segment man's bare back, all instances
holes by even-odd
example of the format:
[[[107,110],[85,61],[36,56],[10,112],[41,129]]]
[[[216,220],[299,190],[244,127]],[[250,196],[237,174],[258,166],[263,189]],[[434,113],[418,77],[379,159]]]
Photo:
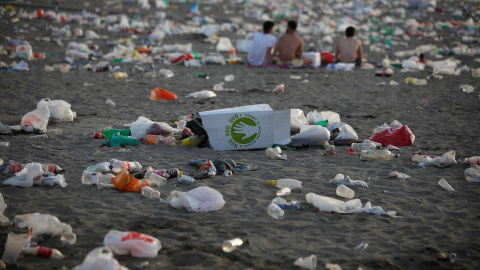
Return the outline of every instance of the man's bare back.
[[[294,60],[296,58],[301,58],[303,53],[303,41],[294,33],[285,33],[280,39],[279,44],[278,42],[277,50],[279,53],[279,59],[283,62],[290,62]]]

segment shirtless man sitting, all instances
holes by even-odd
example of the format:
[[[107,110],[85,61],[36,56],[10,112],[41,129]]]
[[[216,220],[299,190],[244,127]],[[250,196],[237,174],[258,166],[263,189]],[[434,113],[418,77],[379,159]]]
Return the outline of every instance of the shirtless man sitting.
[[[337,44],[335,58],[338,62],[351,63],[355,62],[357,67],[361,66],[362,61],[363,57],[362,43],[358,38],[354,38],[355,34],[355,28],[350,26],[351,27],[347,27],[345,33],[346,37],[339,40]]]
[[[277,45],[276,44],[274,55],[278,52],[279,56],[277,60],[277,64],[281,65],[287,63],[289,63],[296,67],[303,66],[307,66],[313,64],[313,59],[308,58],[306,59],[302,59],[303,51],[303,46],[304,44],[302,40],[297,34],[296,30],[297,26],[297,22],[292,20],[289,21],[286,33],[281,36]]]

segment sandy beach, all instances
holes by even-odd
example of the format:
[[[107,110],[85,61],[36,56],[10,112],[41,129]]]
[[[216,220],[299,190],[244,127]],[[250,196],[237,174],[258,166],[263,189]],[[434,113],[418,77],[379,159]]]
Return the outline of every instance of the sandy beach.
[[[74,245],[62,246],[59,237],[47,237],[39,244],[57,249],[70,258],[66,261],[33,257],[18,258],[17,265],[7,269],[71,269],[80,264],[91,250],[102,245],[104,237],[111,230],[134,231],[157,237],[163,245],[156,258],[149,259],[115,255],[120,264],[131,269],[301,269],[293,264],[296,259],[314,254],[318,259],[317,269],[324,269],[326,264],[337,264],[344,269],[478,269],[480,265],[479,184],[466,181],[464,171],[469,165],[457,164],[442,168],[434,167],[422,168],[410,158],[417,151],[436,156],[455,149],[457,160],[480,155],[480,110],[479,89],[467,94],[458,88],[461,83],[479,87],[478,79],[469,71],[457,75],[442,75],[444,79],[429,79],[427,85],[421,86],[404,83],[406,77],[425,78],[433,73],[430,67],[422,71],[402,73],[398,68],[391,77],[376,77],[374,69],[356,69],[350,72],[328,70],[325,66],[307,69],[247,68],[244,63],[195,67],[157,62],[151,64],[109,63],[130,75],[125,79],[114,79],[111,72],[96,72],[78,69],[85,64],[75,63],[69,73],[43,72],[44,66],[61,63],[65,55],[65,48],[70,41],[87,42],[83,38],[62,37],[63,47],[53,42],[38,41],[34,37],[55,36],[47,29],[50,25],[60,28],[65,24],[45,19],[22,19],[12,22],[20,10],[32,12],[38,9],[32,5],[54,6],[53,1],[26,2],[2,1],[0,45],[11,48],[8,38],[29,41],[36,52],[48,53],[45,59],[28,61],[29,71],[0,70],[0,122],[5,125],[19,125],[23,115],[33,110],[42,98],[68,101],[77,115],[73,122],[49,122],[47,129],[62,128],[62,135],[48,134],[48,139],[30,139],[34,134],[19,132],[0,136],[0,142],[10,142],[10,147],[0,147],[0,158],[4,161],[54,163],[63,168],[67,187],[41,185],[25,188],[1,185],[0,192],[8,206],[4,214],[11,220],[17,215],[36,212],[54,215],[72,227],[78,239]],[[283,151],[288,157],[287,161],[268,159],[264,149],[236,151],[217,151],[211,148],[144,144],[122,147],[101,147],[103,140],[92,139],[92,134],[108,128],[121,128],[141,116],[171,125],[181,116],[199,112],[254,104],[269,104],[274,110],[301,109],[306,114],[313,110],[335,112],[356,131],[360,140],[371,137],[374,127],[397,120],[408,126],[415,136],[415,142],[394,152],[401,156],[388,161],[381,160],[361,161],[358,156],[346,155],[347,146],[336,146],[336,156],[324,156],[325,148],[318,146]],[[165,200],[172,190],[187,191],[199,186],[208,186],[220,192],[226,203],[221,210],[208,213],[190,213],[136,193],[113,191],[98,192],[96,187],[81,184],[82,172],[89,166],[113,159],[139,162],[144,168],[151,166],[156,169],[178,168],[187,175],[193,175],[196,169],[186,163],[192,159],[232,158],[235,162],[259,166],[257,171],[238,172],[230,177],[218,175],[185,186],[170,178],[165,186],[157,188]],[[271,218],[266,211],[278,189],[264,182],[271,179],[293,178],[303,182],[303,188],[294,190],[285,199],[307,204],[305,194],[312,193],[347,201],[335,195],[336,185],[327,183],[339,173],[367,182],[369,187],[351,187],[362,204],[369,202],[388,211],[396,211],[398,218],[361,213],[345,214],[322,212],[313,207],[298,211],[285,210],[285,219],[281,221]],[[97,1],[63,2],[58,7],[73,15],[85,8],[99,14],[128,14],[131,7],[138,8],[140,16],[155,25],[157,11],[166,11],[166,18],[185,26],[192,18],[187,15],[192,4],[172,1],[167,9],[157,9],[151,0],[151,10],[140,9],[137,3]],[[464,28],[436,30],[436,38],[410,36],[410,40],[397,39],[398,44],[381,53],[369,50],[375,41],[364,47],[368,63],[379,66],[386,53],[392,61],[409,58],[393,56],[396,51],[411,50],[423,44],[433,44],[438,48],[455,47],[462,38]],[[471,17],[478,24],[474,1],[452,2],[437,1],[438,11],[407,11],[407,16],[420,12],[417,22],[464,21]],[[246,12],[262,7],[224,0],[220,3],[200,2],[201,17],[209,16],[219,25],[237,17],[260,28],[262,21],[245,16]],[[192,43],[194,51],[204,54],[216,51],[216,45],[203,42],[205,36],[193,33],[167,36],[158,44]],[[92,40],[105,55],[112,50],[105,42],[129,36],[86,24],[67,23],[73,28],[91,29],[107,38]],[[217,91],[216,97],[206,100],[186,99],[189,93],[209,89],[232,73],[236,79],[223,85],[236,91]],[[439,58],[427,53],[426,59],[437,61],[452,57],[473,70],[480,66],[476,55],[443,55]],[[175,101],[151,101],[149,92],[158,86],[179,96]],[[305,49],[335,46],[321,42],[322,34],[307,33],[299,36],[305,39]],[[222,252],[222,241],[237,237],[248,239],[249,243],[230,253]],[[170,78],[143,78],[139,66],[146,71],[169,69],[175,74]],[[0,254],[9,232],[25,234],[27,229],[10,226],[0,228]],[[328,1],[315,1],[311,6],[299,5],[321,14],[311,21],[319,21],[329,5]],[[389,7],[379,3],[382,12],[378,29],[386,16],[399,17]],[[436,260],[439,252],[456,253],[456,262]],[[233,41],[246,37],[230,31],[219,31],[217,36],[228,37]],[[406,180],[389,177],[389,173],[394,170],[412,176]],[[445,191],[436,183],[443,178],[454,188],[454,192]],[[371,31],[364,20],[359,34],[367,39]],[[285,84],[285,93],[265,92],[279,84]],[[138,47],[147,34],[137,34],[133,41]],[[8,3],[18,8],[13,15],[3,9]],[[2,54],[0,60],[8,64],[13,61],[8,54]],[[457,9],[463,10],[463,17],[457,18],[451,15]],[[369,244],[366,249],[354,249],[362,242]],[[199,73],[206,73],[210,79],[193,77]],[[238,56],[245,62],[248,54],[239,52]],[[276,20],[276,25],[285,27],[286,21]],[[0,182],[8,179],[11,175],[0,175]],[[404,23],[392,24],[391,28],[404,27]],[[116,105],[106,105],[105,99],[111,99]],[[332,15],[332,20],[338,24],[341,18]],[[335,42],[343,33],[333,33]],[[466,44],[476,49],[478,42]],[[392,79],[399,85],[388,85]]]

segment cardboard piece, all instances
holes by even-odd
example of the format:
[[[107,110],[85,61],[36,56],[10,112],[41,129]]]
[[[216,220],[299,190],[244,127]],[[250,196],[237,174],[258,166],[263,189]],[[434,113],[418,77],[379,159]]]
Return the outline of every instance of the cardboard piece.
[[[208,135],[210,144],[214,150],[239,150],[271,147],[274,144],[286,144],[291,141],[290,134],[290,110],[274,110],[267,104],[252,105],[201,112],[199,114],[202,120],[202,123]]]

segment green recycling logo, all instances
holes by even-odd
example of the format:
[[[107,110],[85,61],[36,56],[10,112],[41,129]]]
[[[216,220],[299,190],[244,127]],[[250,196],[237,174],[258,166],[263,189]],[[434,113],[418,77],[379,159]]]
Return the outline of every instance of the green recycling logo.
[[[226,136],[231,138],[229,141],[230,144],[235,147],[245,147],[254,144],[259,137],[261,133],[261,126],[258,120],[253,116],[249,114],[236,114],[229,119],[231,126],[226,126]]]

